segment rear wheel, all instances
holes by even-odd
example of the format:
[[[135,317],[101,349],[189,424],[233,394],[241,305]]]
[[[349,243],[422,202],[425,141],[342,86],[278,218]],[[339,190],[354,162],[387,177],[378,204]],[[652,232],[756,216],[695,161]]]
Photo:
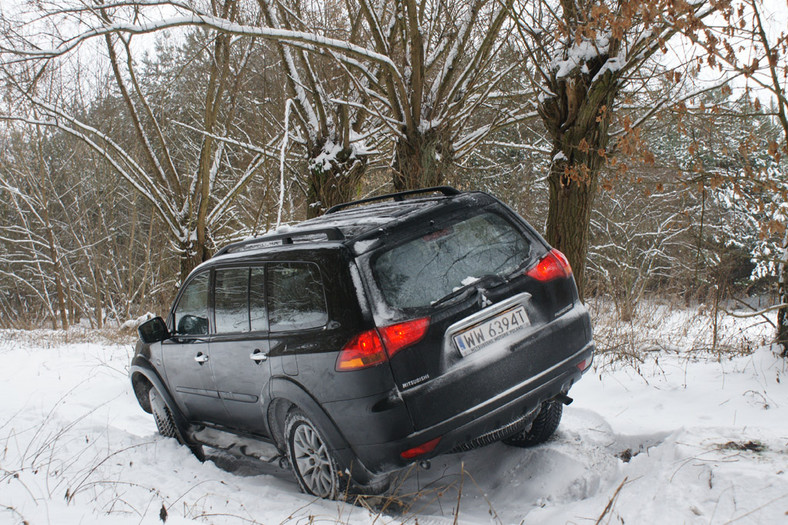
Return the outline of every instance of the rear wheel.
[[[298,483],[303,492],[322,498],[331,499],[336,499],[342,495],[347,485],[347,477],[340,472],[335,459],[328,447],[322,433],[312,421],[299,410],[295,409],[288,414],[285,424],[285,437],[289,462]]]
[[[521,447],[531,447],[545,442],[552,436],[559,425],[562,416],[563,404],[559,401],[552,400],[542,403],[540,411],[534,420],[530,428],[504,439],[503,442],[509,445]]]
[[[175,424],[173,416],[171,411],[158,391],[155,387],[151,386],[148,395],[150,403],[151,411],[159,433],[164,437],[175,438],[180,443],[188,446],[192,452],[200,461],[204,461],[205,457],[203,449],[200,444],[186,442]]]

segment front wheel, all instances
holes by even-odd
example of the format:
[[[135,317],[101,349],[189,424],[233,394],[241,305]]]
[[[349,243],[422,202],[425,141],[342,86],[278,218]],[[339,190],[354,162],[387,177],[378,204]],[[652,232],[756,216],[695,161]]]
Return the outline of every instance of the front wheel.
[[[155,387],[151,387],[148,394],[152,414],[159,434],[165,437],[175,438],[181,441],[170,410]]]
[[[559,401],[552,400],[543,402],[540,410],[529,429],[517,433],[503,440],[504,444],[520,447],[531,447],[545,442],[552,436],[559,425],[562,416],[563,404]]]
[[[325,499],[337,499],[342,495],[347,485],[347,477],[338,469],[336,460],[329,449],[323,436],[315,424],[301,411],[294,409],[288,415],[285,422],[285,437],[289,462],[300,487],[303,492]]]
[[[171,411],[158,391],[155,387],[151,386],[148,395],[152,414],[159,434],[165,437],[175,438],[179,443],[187,445],[195,456],[202,462],[205,458],[203,448],[200,444],[187,442],[181,434],[176,425]]]

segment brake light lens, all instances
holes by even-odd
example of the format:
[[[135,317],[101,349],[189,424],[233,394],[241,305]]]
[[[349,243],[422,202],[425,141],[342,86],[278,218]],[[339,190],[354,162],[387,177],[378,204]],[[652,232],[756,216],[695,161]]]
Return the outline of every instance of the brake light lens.
[[[341,371],[347,371],[365,368],[381,364],[399,351],[417,342],[423,338],[429,326],[430,317],[426,317],[376,329],[365,331],[351,339],[342,349],[337,359],[336,370]]]
[[[557,249],[552,249],[533,267],[526,272],[527,275],[539,281],[545,282],[560,278],[565,278],[572,275],[571,267],[565,255]]]
[[[426,333],[429,326],[430,320],[428,317],[418,319],[385,327],[379,329],[384,345],[390,358],[399,351],[421,340]]]
[[[376,330],[372,329],[358,335],[349,341],[341,351],[338,357],[336,365],[336,370],[341,371],[354,370],[374,366],[385,361],[387,357],[381,340]]]
[[[405,451],[400,454],[403,459],[412,459],[419,456],[426,454],[433,451],[437,446],[441,439],[440,437],[434,439],[420,445],[412,448]]]

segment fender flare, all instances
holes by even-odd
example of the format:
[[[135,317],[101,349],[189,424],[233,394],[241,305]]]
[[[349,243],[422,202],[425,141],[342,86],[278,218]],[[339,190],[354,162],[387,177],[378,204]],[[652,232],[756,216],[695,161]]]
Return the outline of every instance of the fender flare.
[[[156,369],[147,359],[140,355],[138,355],[133,358],[129,371],[129,375],[135,395],[143,410],[150,413],[150,407],[146,406],[147,400],[144,402],[140,398],[135,384],[141,376],[155,388],[159,393],[172,414],[173,420],[178,431],[187,445],[197,445],[198,443],[191,438],[191,426],[186,418],[182,413],[167,387]]]
[[[284,400],[300,409],[311,421],[315,423],[324,434],[327,444],[334,454],[339,464],[341,470],[348,470],[353,480],[360,485],[368,485],[374,481],[375,476],[360,462],[352,448],[334,422],[318,403],[303,387],[291,380],[281,377],[273,377],[270,383],[270,394],[272,403],[277,400]],[[269,411],[269,429],[278,428],[276,422],[270,421],[270,417],[277,417]]]

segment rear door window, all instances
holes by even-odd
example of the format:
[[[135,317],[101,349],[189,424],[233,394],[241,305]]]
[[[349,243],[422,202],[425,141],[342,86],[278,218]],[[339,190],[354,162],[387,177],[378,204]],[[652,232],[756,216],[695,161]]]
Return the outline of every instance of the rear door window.
[[[489,275],[505,276],[513,271],[527,259],[530,245],[522,232],[504,218],[494,213],[483,213],[454,223],[403,243],[379,255],[372,263],[373,274],[386,302],[391,306],[399,309],[427,307],[432,303],[461,288]]]
[[[249,279],[249,268],[231,268],[229,269],[217,269],[215,276],[215,291],[214,304],[216,328],[216,333],[249,332],[249,317],[248,301]]]
[[[328,316],[324,289],[319,268],[313,263],[275,263],[268,266],[267,288],[270,330],[277,331],[299,330],[324,326],[328,320]]]

